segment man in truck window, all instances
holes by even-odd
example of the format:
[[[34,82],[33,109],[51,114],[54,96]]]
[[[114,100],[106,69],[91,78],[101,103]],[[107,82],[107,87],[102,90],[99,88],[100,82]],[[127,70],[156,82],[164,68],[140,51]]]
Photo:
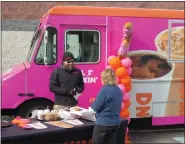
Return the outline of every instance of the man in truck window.
[[[60,67],[53,71],[50,77],[50,81],[49,86],[50,91],[54,93],[55,97],[54,101],[54,105],[53,109],[58,112],[61,108],[61,110],[69,109],[69,108],[77,105],[78,101],[76,97],[74,97],[78,94],[82,93],[84,89],[84,85],[83,76],[81,70],[77,69],[74,65],[74,57],[72,53],[68,52],[66,52],[63,57],[63,61],[61,67]]]

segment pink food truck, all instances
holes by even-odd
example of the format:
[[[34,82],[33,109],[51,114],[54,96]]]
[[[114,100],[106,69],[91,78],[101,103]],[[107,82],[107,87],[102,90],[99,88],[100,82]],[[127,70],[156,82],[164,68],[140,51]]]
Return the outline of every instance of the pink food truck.
[[[38,109],[46,108],[48,106],[52,108],[54,96],[49,90],[49,80],[51,72],[61,65],[63,53],[67,51],[74,54],[76,66],[81,69],[84,77],[85,89],[79,99],[79,106],[86,108],[90,105],[89,99],[96,97],[98,92],[101,87],[101,83],[100,74],[108,64],[107,60],[110,55],[116,55],[123,37],[123,27],[125,23],[130,22],[133,26],[133,33],[128,54],[132,61],[132,89],[129,93],[131,102],[130,111],[131,122],[135,120],[140,120],[149,119],[152,126],[161,125],[165,125],[184,124],[184,11],[177,10],[137,9],[114,8],[96,7],[64,6],[56,6],[51,9],[41,18],[40,23],[36,28],[31,43],[28,56],[26,61],[9,69],[2,77],[2,112],[12,111],[14,114],[25,117],[35,117]],[[144,122],[139,124],[147,124]]]

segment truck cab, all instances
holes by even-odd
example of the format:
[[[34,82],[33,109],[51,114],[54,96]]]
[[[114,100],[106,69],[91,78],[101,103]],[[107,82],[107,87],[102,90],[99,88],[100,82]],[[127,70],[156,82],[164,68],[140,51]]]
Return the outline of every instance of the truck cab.
[[[36,28],[31,42],[29,52],[27,58],[25,62],[9,69],[2,77],[2,107],[4,112],[12,110],[14,114],[24,117],[35,117],[38,109],[43,109],[47,107],[51,109],[53,104],[54,94],[49,91],[49,82],[50,76],[52,71],[61,66],[62,61],[62,57],[65,52],[72,52],[75,58],[75,66],[82,70],[86,87],[82,95],[79,99],[79,105],[87,108],[89,105],[89,99],[96,96],[101,85],[100,75],[99,74],[104,68],[106,64],[105,57],[106,44],[105,40],[106,36],[106,19],[99,17],[97,18],[92,16],[89,21],[85,21],[88,19],[84,16],[67,16],[60,14],[66,8],[58,7],[54,7],[45,15],[44,15],[40,21],[40,24]],[[89,92],[95,83],[97,87],[90,94]],[[78,21],[79,17],[83,21]]]

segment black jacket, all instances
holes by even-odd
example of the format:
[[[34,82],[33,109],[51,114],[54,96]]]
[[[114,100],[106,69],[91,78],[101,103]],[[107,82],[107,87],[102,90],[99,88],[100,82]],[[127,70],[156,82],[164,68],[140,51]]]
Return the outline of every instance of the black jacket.
[[[55,97],[54,102],[56,105],[73,106],[77,104],[77,100],[71,95],[70,94],[70,93],[74,88],[78,88],[77,87],[81,89],[81,93],[84,89],[84,83],[82,74],[80,69],[75,68],[71,71],[66,70],[61,67],[52,72],[50,79],[50,83],[49,85],[50,91],[54,93]]]

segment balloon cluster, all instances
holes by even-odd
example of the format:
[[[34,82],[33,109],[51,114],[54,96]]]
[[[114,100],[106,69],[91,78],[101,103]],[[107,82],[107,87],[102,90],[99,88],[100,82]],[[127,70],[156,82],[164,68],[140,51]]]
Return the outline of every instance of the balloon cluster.
[[[113,55],[108,57],[108,63],[109,65],[105,69],[110,68],[114,70],[117,77],[118,86],[121,90],[123,93],[123,98],[120,115],[121,118],[128,119],[128,120],[130,124],[130,113],[129,108],[131,104],[130,99],[129,92],[132,88],[131,84],[131,80],[130,76],[132,72],[132,68],[131,67],[132,63],[131,59],[127,57],[127,53],[128,53],[131,41],[132,33],[132,23],[128,22],[124,25],[123,30],[123,37],[120,48],[119,49],[117,53],[117,56]],[[91,103],[96,99],[94,98],[92,98],[88,101]],[[128,132],[128,127],[127,129],[127,134]]]
[[[129,50],[131,40],[132,32],[132,23],[128,22],[124,25],[123,32],[123,39],[120,47],[118,51],[118,56],[114,56],[114,55],[108,57],[108,63],[109,65],[105,68],[111,68],[114,70],[117,77],[118,87],[122,90],[123,94],[123,98],[120,115],[121,118],[128,119],[128,120],[130,124],[130,113],[129,108],[131,104],[129,93],[129,92],[132,88],[131,83],[131,78],[130,76],[132,72],[132,68],[131,67],[132,63],[131,59],[127,57],[127,54]],[[127,134],[128,132],[128,127],[127,129]]]
[[[132,87],[131,86],[131,80],[130,76],[132,72],[132,71],[131,67],[132,63],[131,59],[127,57],[125,58],[120,59],[119,57],[115,56],[111,55],[113,56],[109,56],[108,60],[108,64],[110,64],[105,68],[110,68],[114,70],[117,77],[118,86],[121,90],[123,93],[123,97],[122,106],[120,114],[121,118],[130,119],[130,113],[128,108],[129,108],[131,104],[129,94],[128,92],[130,91]]]

